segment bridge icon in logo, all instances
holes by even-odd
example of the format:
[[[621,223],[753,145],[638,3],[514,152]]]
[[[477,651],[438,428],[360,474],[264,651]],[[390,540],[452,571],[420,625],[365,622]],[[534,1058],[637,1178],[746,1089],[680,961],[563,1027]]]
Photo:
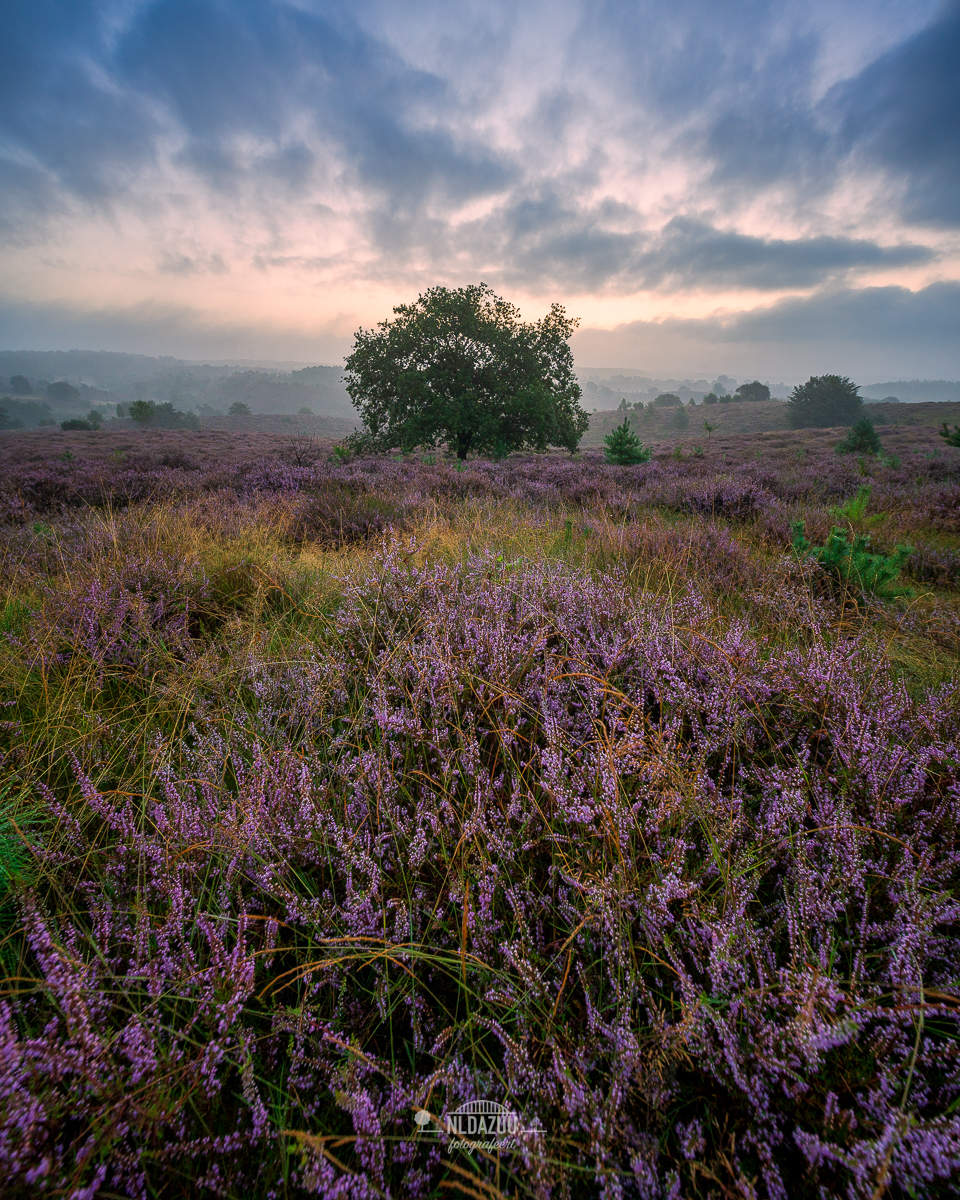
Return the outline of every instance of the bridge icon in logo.
[[[542,1134],[544,1131],[537,1121],[526,1127],[520,1114],[502,1104],[487,1100],[472,1100],[461,1105],[454,1111],[445,1113],[442,1121],[423,1108],[414,1115],[414,1122],[425,1131],[439,1136],[442,1132],[454,1139],[449,1148],[470,1148],[478,1145],[486,1149],[502,1149],[516,1146],[515,1137],[519,1134]]]

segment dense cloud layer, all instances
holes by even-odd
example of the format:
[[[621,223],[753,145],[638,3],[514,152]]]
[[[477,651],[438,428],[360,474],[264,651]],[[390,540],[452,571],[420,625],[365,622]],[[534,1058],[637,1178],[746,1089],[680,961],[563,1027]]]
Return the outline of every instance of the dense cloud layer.
[[[126,328],[257,330],[282,340],[321,337],[336,345],[426,285],[482,279],[534,306],[558,298],[606,325],[622,324],[625,312],[698,312],[704,329],[731,325],[708,314],[802,293],[808,311],[829,311],[833,296],[898,284],[917,289],[958,275],[960,212],[960,2],[817,4],[683,0],[673,5],[605,3],[413,3],[398,7],[370,0],[347,7],[323,0],[263,4],[256,0],[39,0],[1,10],[5,68],[0,74],[0,202],[7,300],[109,326],[110,314],[134,313]],[[779,339],[779,327],[758,313],[751,327]]]

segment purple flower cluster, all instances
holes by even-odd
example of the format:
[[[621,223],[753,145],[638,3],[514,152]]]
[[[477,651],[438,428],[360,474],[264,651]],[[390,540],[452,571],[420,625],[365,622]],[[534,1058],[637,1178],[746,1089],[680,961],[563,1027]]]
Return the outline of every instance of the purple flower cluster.
[[[472,462],[462,472],[445,463],[364,459],[344,464],[321,461],[299,466],[276,456],[230,463],[206,462],[183,455],[135,456],[116,464],[93,459],[12,464],[0,486],[0,523],[33,521],[46,515],[93,507],[117,509],[146,501],[194,500],[221,491],[236,497],[342,494],[388,496],[399,505],[416,505],[428,497],[441,501],[473,497],[510,498],[537,506],[603,506],[626,516],[640,503],[738,517],[762,512],[774,502],[832,504],[855,495],[868,470],[875,488],[878,508],[913,508],[928,520],[954,528],[960,494],[960,456],[933,458],[919,453],[907,454],[897,470],[872,462],[861,465],[824,447],[814,452],[771,451],[759,457],[745,454],[678,458],[663,453],[649,463],[633,467],[610,466],[599,453],[588,451],[575,460],[555,456],[517,455],[498,463]]]
[[[45,817],[28,830],[36,883],[22,889],[25,983],[0,1006],[0,1162],[11,1187],[27,1193],[149,1196],[176,1171],[214,1195],[428,1196],[453,1177],[441,1117],[468,1100],[496,1100],[523,1116],[526,1130],[498,1162],[475,1158],[476,1193],[672,1197],[701,1194],[801,1196],[943,1195],[960,1173],[960,695],[955,685],[914,697],[878,669],[870,641],[840,638],[812,613],[801,648],[784,648],[727,618],[695,587],[668,605],[629,586],[630,554],[606,573],[474,557],[465,566],[415,565],[410,547],[394,542],[297,654],[246,650],[218,703],[201,699],[172,729],[154,729],[138,790],[117,781],[117,762],[131,751],[125,730],[102,729],[64,773],[38,776],[21,732],[6,732],[10,770],[42,796]],[[410,504],[433,485],[553,500],[589,485],[579,463],[526,473],[522,463],[464,471],[395,464]],[[116,590],[88,599],[94,618],[74,635],[94,659],[125,620],[156,631],[170,612],[172,567],[139,563],[140,591],[118,568]],[[714,565],[709,590],[754,587],[751,564],[727,532],[704,523],[703,541],[665,527],[643,535]],[[593,498],[629,507],[644,468],[598,474]],[[338,476],[357,492],[386,469],[359,463]],[[289,468],[262,466],[243,477],[258,495]],[[422,1108],[441,1119],[440,1134],[413,1121]],[[186,608],[169,628],[187,637]]]

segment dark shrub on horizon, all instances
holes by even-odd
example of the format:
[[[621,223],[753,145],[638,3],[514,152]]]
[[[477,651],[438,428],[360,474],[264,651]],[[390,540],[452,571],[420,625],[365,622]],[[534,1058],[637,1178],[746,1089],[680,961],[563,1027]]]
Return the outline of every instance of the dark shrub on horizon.
[[[857,386],[849,378],[836,375],[826,375],[818,377],[811,377],[805,384],[795,387],[788,403],[787,422],[792,429],[853,425],[863,414],[863,403]]]

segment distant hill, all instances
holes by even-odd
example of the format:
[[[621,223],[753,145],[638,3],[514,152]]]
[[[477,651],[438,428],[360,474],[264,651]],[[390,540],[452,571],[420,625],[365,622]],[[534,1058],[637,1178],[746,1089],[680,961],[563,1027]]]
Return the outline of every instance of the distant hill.
[[[101,389],[114,390],[139,381],[155,380],[185,372],[202,374],[212,378],[229,374],[237,366],[201,364],[180,360],[170,356],[156,357],[129,353],[71,350],[67,351],[0,351],[0,377],[4,382],[14,375],[23,375],[32,380],[65,380],[77,385],[84,383]]]
[[[892,396],[905,403],[943,402],[953,402],[960,401],[960,382],[940,380],[926,381],[914,380],[910,381],[899,380],[860,386],[860,392],[864,399],[879,400]]]
[[[33,400],[45,401],[47,384],[61,379],[81,389],[82,399],[72,406],[54,405],[56,419],[74,415],[73,408],[96,406],[111,416],[117,405],[139,400],[174,403],[177,408],[211,418],[226,413],[232,403],[242,401],[255,413],[295,415],[303,407],[318,415],[327,414],[353,418],[357,415],[342,382],[342,367],[291,363],[258,364],[247,361],[199,363],[166,356],[160,357],[123,353],[72,350],[68,351],[0,351],[0,395],[9,394],[12,377],[22,375],[30,381]],[[37,424],[36,420],[24,419],[23,424]]]

